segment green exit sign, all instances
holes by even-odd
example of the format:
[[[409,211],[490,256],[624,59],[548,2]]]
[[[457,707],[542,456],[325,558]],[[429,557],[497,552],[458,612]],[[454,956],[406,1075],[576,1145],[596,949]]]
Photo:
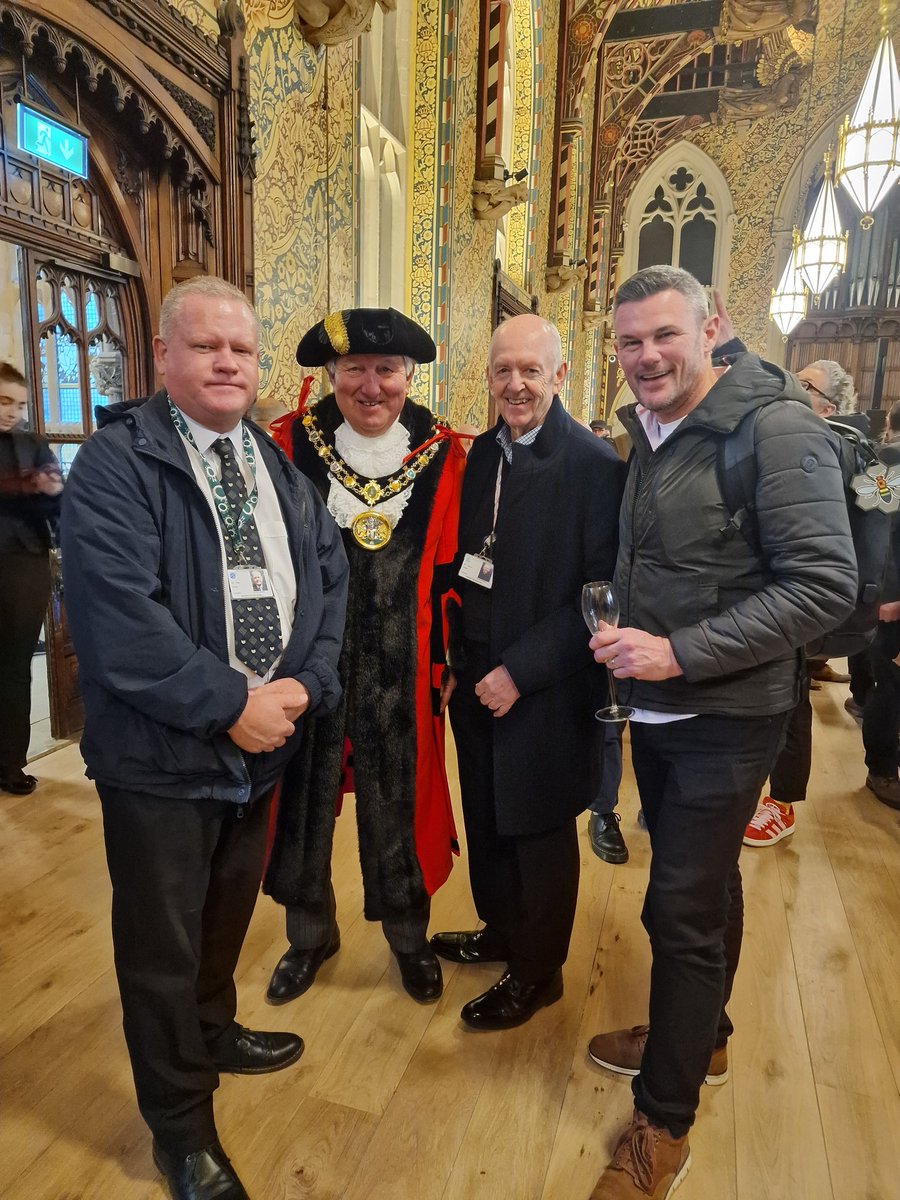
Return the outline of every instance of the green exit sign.
[[[84,178],[88,176],[88,138],[76,130],[50,117],[41,111],[19,101],[17,105],[17,128],[19,149],[31,154],[61,169]]]

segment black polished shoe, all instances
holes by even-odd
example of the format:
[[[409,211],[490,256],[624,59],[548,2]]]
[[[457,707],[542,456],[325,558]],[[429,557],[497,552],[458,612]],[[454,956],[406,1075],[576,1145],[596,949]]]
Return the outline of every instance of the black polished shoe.
[[[600,814],[591,812],[588,825],[590,844],[595,855],[609,864],[622,864],[627,862],[629,857],[628,850],[619,827],[620,816],[614,812]]]
[[[504,1030],[524,1024],[540,1009],[558,1001],[563,995],[562,970],[558,970],[540,982],[530,983],[519,982],[509,971],[487,992],[467,1003],[461,1011],[461,1018],[468,1027],[475,1030]]]
[[[152,1153],[154,1163],[166,1179],[173,1200],[249,1200],[249,1196],[238,1178],[218,1141],[199,1151],[184,1156],[171,1154],[165,1151],[154,1140]]]
[[[220,1072],[251,1075],[275,1072],[291,1065],[300,1058],[304,1050],[303,1040],[298,1035],[287,1032],[272,1032],[256,1031],[237,1025],[234,1040],[212,1051],[213,1062]]]
[[[508,958],[508,951],[500,937],[487,929],[473,931],[446,932],[434,934],[430,940],[430,944],[435,953],[446,960],[466,964],[489,962],[505,962]]]
[[[443,981],[440,963],[432,951],[427,946],[424,950],[407,953],[393,951],[398,964],[404,989],[416,1001],[424,1004],[437,1002],[443,992]]]
[[[340,947],[340,933],[337,930],[331,942],[312,949],[302,949],[291,947],[280,960],[273,972],[266,994],[267,1002],[274,1005],[284,1004],[302,995],[312,986],[322,963],[337,953]]]
[[[20,770],[0,775],[0,790],[15,795],[27,795],[33,793],[39,781],[34,777]]]

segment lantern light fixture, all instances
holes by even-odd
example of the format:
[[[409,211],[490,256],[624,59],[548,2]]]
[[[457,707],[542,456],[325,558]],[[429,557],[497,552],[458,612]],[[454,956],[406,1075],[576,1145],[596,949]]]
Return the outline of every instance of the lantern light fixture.
[[[900,178],[900,80],[893,45],[885,28],[854,111],[844,121],[839,132],[837,170],[837,181],[845,190],[862,214],[860,224],[865,229],[872,227],[874,210],[882,203]],[[885,10],[882,5],[883,20],[886,26]]]

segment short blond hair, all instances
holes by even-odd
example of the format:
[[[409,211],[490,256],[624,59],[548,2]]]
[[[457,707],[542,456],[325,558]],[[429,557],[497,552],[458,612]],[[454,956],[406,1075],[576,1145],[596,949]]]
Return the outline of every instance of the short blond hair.
[[[159,327],[159,334],[163,341],[168,341],[173,333],[185,301],[192,296],[208,297],[241,302],[251,315],[258,335],[259,327],[259,320],[255,310],[244,292],[219,276],[198,276],[175,285],[165,296],[160,310]]]

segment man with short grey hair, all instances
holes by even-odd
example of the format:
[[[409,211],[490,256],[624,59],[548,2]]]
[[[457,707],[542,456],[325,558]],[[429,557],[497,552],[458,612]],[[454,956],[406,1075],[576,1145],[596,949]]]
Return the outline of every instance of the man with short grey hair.
[[[727,1040],[733,1030],[725,1010],[737,965],[742,931],[742,894],[738,861],[742,837],[797,697],[801,665],[800,647],[842,620],[856,601],[856,559],[848,521],[836,436],[811,410],[794,377],[751,354],[738,354],[729,368],[711,365],[720,317],[707,315],[706,295],[694,277],[674,267],[651,267],[626,280],[617,293],[613,314],[618,360],[637,402],[619,415],[635,446],[622,508],[615,588],[622,607],[619,628],[605,627],[591,639],[597,661],[608,664],[620,682],[619,699],[631,707],[632,761],[653,850],[643,918],[653,951],[648,1023],[599,1035],[590,1041],[590,1058],[608,1070],[634,1077],[635,1114],[590,1200],[665,1200],[691,1166],[688,1139],[702,1084],[727,1080]],[[726,507],[717,470],[723,440],[755,409],[755,498],[740,524]]]
[[[494,986],[462,1007],[462,1019],[470,1030],[507,1029],[521,1024],[560,998],[577,896],[580,860],[575,820],[597,793],[590,762],[596,739],[594,687],[604,682],[588,653],[580,602],[584,583],[610,578],[615,563],[617,517],[625,468],[611,447],[567,414],[558,395],[567,375],[558,332],[546,319],[528,314],[505,321],[493,334],[486,373],[489,389],[501,416],[495,427],[474,440],[462,489],[456,586],[462,602],[449,657],[454,674],[450,711],[457,752],[472,893],[483,930],[437,933],[431,942],[438,955],[459,963],[503,962],[507,968]]]
[[[258,389],[258,319],[243,293],[224,280],[202,277],[173,288],[163,303],[153,359],[164,387],[149,399],[99,409],[99,429],[78,452],[69,476],[61,530],[68,616],[79,661],[86,716],[82,752],[101,799],[107,859],[113,889],[112,932],[124,1027],[140,1110],[153,1135],[153,1156],[175,1200],[247,1200],[247,1194],[218,1141],[212,1102],[220,1073],[260,1074],[288,1067],[303,1053],[303,1040],[292,1033],[255,1031],[237,1024],[234,972],[258,892],[265,852],[270,802],[282,768],[301,740],[304,715],[334,707],[340,694],[337,670],[347,584],[347,565],[337,529],[314,491],[267,436],[245,418]]]

